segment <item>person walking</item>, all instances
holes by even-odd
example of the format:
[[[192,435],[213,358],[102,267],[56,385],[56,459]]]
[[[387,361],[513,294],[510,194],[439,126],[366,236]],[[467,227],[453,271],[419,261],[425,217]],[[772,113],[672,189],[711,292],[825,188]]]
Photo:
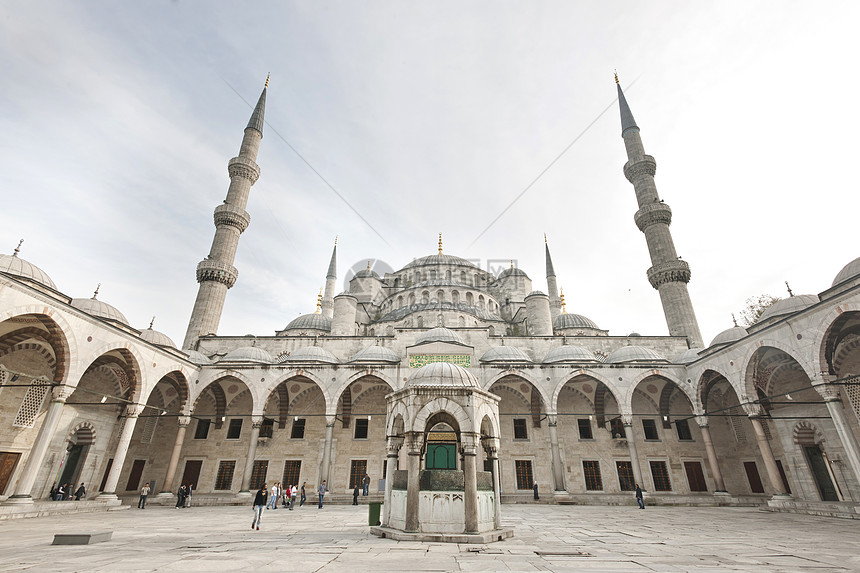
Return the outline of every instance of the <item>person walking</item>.
[[[539,496],[538,485],[539,484],[535,481],[533,485],[533,496],[536,501],[540,499]]]
[[[149,482],[146,482],[142,489],[141,487],[138,508],[141,509],[145,509],[146,500],[150,492],[150,486]]]
[[[289,489],[290,502],[289,503],[289,510],[293,510],[298,493],[298,489],[296,485],[292,485]]]
[[[635,495],[637,503],[640,509],[645,509],[643,494],[639,484],[635,484]]]
[[[307,497],[306,496],[306,482],[303,482],[300,492],[300,507],[303,506],[306,501]]]
[[[65,494],[65,492],[66,484],[61,484],[57,489],[56,494],[55,501],[63,501]]]
[[[358,483],[356,483],[354,487],[353,496],[353,501],[352,505],[358,505],[359,487]]]
[[[270,495],[268,503],[266,505],[266,509],[277,509],[278,493],[279,493],[278,482],[274,482],[270,490]]]
[[[179,487],[177,494],[177,500],[175,508],[177,509],[185,507],[184,506],[186,492],[186,488],[184,484]]]
[[[75,497],[75,501],[80,501],[82,497],[85,497],[86,493],[85,487],[83,482],[82,482],[79,487],[74,493]]]
[[[323,509],[323,500],[326,490],[326,480],[323,480],[319,486],[317,491],[319,498],[319,502],[318,509]]]
[[[265,482],[256,494],[253,504],[254,518],[252,522],[251,529],[259,530],[262,516],[267,504],[268,491]]]
[[[364,496],[368,496],[369,492],[370,478],[368,474],[365,474],[365,475],[362,481],[363,491],[362,495]]]

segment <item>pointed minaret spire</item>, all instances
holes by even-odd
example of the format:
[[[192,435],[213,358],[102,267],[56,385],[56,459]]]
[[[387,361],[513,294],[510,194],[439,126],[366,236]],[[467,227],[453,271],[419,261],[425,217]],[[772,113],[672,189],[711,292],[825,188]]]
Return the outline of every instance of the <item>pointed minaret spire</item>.
[[[635,224],[645,235],[652,263],[647,275],[649,282],[659,292],[670,335],[686,337],[691,348],[701,348],[703,343],[687,287],[691,275],[688,263],[678,257],[669,228],[672,215],[671,209],[659,197],[654,180],[656,160],[645,153],[639,131],[616,76],[617,88],[622,127],[622,137],[625,143],[628,160],[624,167],[625,176],[634,188],[639,209],[635,215]]]
[[[193,348],[200,336],[217,333],[227,292],[235,283],[238,277],[238,270],[233,266],[240,236],[250,223],[250,215],[246,212],[251,186],[259,179],[260,169],[256,162],[263,129],[268,78],[245,130],[238,156],[231,159],[228,163],[230,182],[226,198],[214,211],[214,220],[216,231],[209,254],[197,265],[196,278],[200,285],[182,348],[186,350]]]
[[[156,317],[154,315],[152,318],[149,326],[148,329],[151,330],[153,329],[154,321]]]
[[[337,253],[337,238],[336,236],[325,282],[325,293],[322,302],[322,315],[331,319],[333,316],[333,299],[335,294],[337,275],[336,265]]]
[[[96,288],[92,297],[92,300],[96,300],[100,289],[101,283],[98,283]]]
[[[561,313],[561,302],[559,296],[556,276],[550,253],[546,234],[544,234],[545,244],[546,275],[548,292],[550,303],[551,316],[554,321]]]

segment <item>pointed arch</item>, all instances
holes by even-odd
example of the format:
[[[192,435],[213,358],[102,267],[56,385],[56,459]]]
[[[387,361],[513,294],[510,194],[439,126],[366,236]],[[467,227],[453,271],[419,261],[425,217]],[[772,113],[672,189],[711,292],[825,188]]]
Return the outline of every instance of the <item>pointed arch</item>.
[[[41,326],[47,330],[57,366],[54,375],[54,382],[68,384],[72,381],[76,382],[79,375],[77,365],[79,354],[79,348],[75,332],[64,316],[53,309],[47,308],[43,305],[23,305],[3,311],[0,315],[0,325],[16,319],[35,318]]]

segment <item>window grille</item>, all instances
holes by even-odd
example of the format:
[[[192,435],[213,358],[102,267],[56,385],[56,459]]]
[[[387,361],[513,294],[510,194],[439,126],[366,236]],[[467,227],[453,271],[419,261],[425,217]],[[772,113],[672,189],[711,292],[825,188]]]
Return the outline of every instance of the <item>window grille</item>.
[[[586,490],[593,491],[602,491],[603,489],[599,461],[587,461],[583,460],[583,469],[585,480]]]
[[[632,463],[629,461],[616,461],[616,467],[619,480],[619,486],[621,491],[631,491],[635,490],[635,480],[632,469]]]
[[[367,473],[367,460],[352,460],[351,465],[349,487],[352,491],[356,485],[361,486],[363,478]]]
[[[230,490],[232,486],[232,481],[235,469],[236,460],[226,460],[220,462],[218,470],[214,490]]]
[[[253,465],[249,489],[260,489],[266,481],[268,466],[268,460],[255,460]]]
[[[663,461],[650,461],[650,465],[655,491],[672,491],[671,484],[666,463]]]
[[[32,428],[50,387],[50,382],[44,379],[33,379],[23,399],[20,407],[12,425],[15,427]]]
[[[590,420],[586,418],[582,418],[577,420],[578,424],[579,434],[579,438],[582,440],[589,440],[593,439],[593,435]]]
[[[150,444],[152,443],[158,420],[158,415],[154,414],[150,414],[146,419],[143,428],[140,441],[141,443]],[[151,412],[155,412],[155,410],[148,410]]]
[[[528,435],[526,421],[525,419],[513,419],[514,439],[520,440],[524,440],[528,439]]]
[[[284,470],[282,483],[284,486],[291,485],[300,486],[299,481],[301,470],[301,460],[286,460],[284,466]]]
[[[305,431],[306,419],[302,418],[294,420],[291,431],[291,439],[303,439]]]
[[[515,460],[515,464],[517,489],[532,489],[534,483],[533,478],[531,461],[527,460]]]

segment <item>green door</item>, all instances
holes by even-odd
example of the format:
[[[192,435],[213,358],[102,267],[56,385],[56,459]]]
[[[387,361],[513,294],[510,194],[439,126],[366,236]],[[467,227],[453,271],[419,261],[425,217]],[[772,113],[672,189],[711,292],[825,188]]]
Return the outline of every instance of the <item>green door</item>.
[[[827,461],[824,458],[819,446],[804,446],[804,450],[823,501],[838,501],[838,496],[826,465]]]
[[[449,470],[456,469],[456,458],[455,460],[456,449],[455,444],[434,444],[430,443],[427,448],[427,452],[426,469]]]

